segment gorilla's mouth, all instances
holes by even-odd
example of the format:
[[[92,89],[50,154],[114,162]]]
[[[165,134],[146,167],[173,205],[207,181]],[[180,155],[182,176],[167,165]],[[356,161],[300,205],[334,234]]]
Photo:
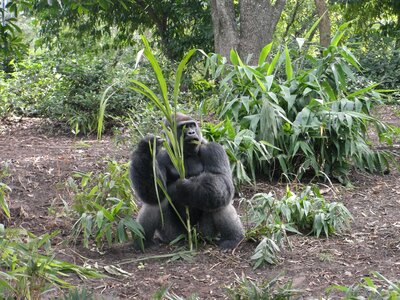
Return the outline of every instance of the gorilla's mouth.
[[[192,144],[200,144],[200,141],[198,137],[193,137],[185,139],[185,143]]]

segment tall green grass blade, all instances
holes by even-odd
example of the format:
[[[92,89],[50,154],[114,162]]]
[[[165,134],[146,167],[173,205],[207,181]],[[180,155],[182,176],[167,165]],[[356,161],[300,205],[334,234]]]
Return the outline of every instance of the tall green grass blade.
[[[285,69],[288,82],[289,80],[290,82],[293,78],[293,69],[290,57],[289,51],[287,45],[285,47]]]
[[[373,84],[372,84],[366,87],[355,92],[348,95],[348,99],[351,99],[357,96],[365,93],[371,90],[375,87],[379,85],[381,83],[375,83]]]
[[[312,26],[307,32],[304,37],[305,40],[308,40],[309,39],[311,35],[319,24],[324,16],[325,16],[326,12],[324,12],[324,13]]]
[[[107,87],[107,88],[103,93],[100,101],[100,105],[98,117],[97,135],[97,139],[100,140],[101,140],[104,127],[104,121],[105,113],[107,105],[109,99],[114,95],[115,91],[112,93],[107,97],[106,96],[108,92],[113,86],[114,84]]]
[[[176,108],[177,104],[177,99],[178,97],[181,80],[182,74],[188,62],[193,55],[197,50],[198,49],[193,49],[186,53],[184,57],[179,64],[179,65],[176,72],[176,76],[174,88],[174,105]]]
[[[168,115],[172,115],[170,104],[168,101],[168,93],[167,84],[161,68],[157,60],[154,56],[152,52],[148,42],[145,36],[141,36],[143,43],[145,47],[144,54],[149,61],[152,66],[152,67],[157,79],[161,93],[164,104],[165,110],[166,110]]]
[[[272,75],[273,71],[274,73],[275,67],[278,61],[281,54],[278,50],[278,54],[277,52],[276,54],[268,67],[267,73],[266,74],[267,76]]]

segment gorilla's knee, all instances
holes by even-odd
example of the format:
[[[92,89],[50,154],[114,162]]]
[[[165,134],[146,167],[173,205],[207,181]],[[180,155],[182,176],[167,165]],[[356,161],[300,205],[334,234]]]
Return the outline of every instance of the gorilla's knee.
[[[225,249],[233,249],[243,240],[244,236],[244,230],[242,224],[238,215],[235,209],[232,204],[231,204],[213,213],[213,220],[217,230],[220,232],[221,236],[219,243],[220,248]]]

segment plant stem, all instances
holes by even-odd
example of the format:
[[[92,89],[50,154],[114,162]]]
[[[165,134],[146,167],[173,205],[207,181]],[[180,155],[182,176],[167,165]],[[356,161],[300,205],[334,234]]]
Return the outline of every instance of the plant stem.
[[[192,230],[190,222],[190,216],[189,207],[187,206],[185,207],[186,211],[186,215],[187,229],[188,236],[189,250],[190,252],[193,251],[192,231]]]

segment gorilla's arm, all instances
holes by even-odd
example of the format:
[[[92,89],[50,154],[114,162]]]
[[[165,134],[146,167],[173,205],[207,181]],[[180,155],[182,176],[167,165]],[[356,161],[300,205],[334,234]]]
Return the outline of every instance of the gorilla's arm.
[[[222,146],[213,142],[202,144],[199,151],[199,155],[204,168],[204,172],[197,176],[191,177],[187,179],[180,179],[168,186],[168,192],[174,202],[194,208],[197,208],[205,211],[218,209],[228,205],[231,201],[234,195],[234,188],[228,158]]]
[[[150,149],[154,144],[154,139],[156,139],[157,154],[162,144],[162,140],[158,139],[153,136],[145,136],[138,144],[131,156],[130,175],[133,188],[140,199],[145,203],[152,205],[158,205],[158,199],[154,181],[153,162],[153,156]],[[159,163],[157,158],[156,167],[157,177],[161,179],[165,186],[166,175],[165,166],[161,163]],[[161,188],[158,188],[159,195],[161,199],[164,198]]]

